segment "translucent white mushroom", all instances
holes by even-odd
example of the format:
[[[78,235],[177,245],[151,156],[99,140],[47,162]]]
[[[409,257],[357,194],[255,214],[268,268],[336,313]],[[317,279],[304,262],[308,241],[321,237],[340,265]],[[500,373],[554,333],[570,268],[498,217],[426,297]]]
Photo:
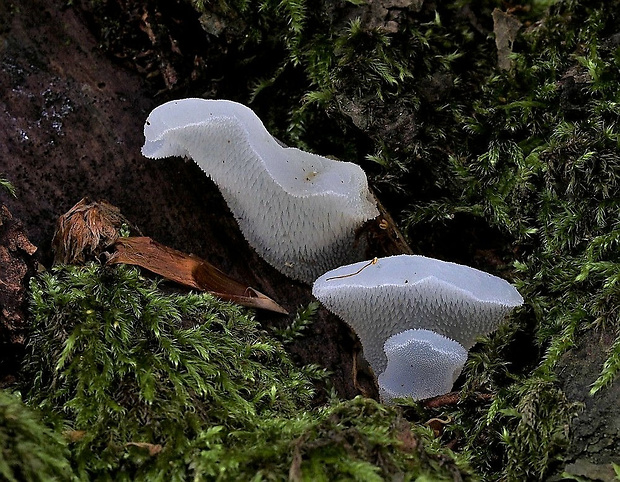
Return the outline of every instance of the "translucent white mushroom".
[[[388,360],[383,346],[389,338],[407,330],[430,330],[457,342],[467,350],[473,346],[477,337],[488,334],[496,329],[509,311],[523,303],[523,299],[515,288],[506,281],[484,272],[465,266],[421,256],[399,255],[380,259],[376,263],[362,262],[340,267],[324,274],[314,282],[313,294],[331,311],[347,322],[360,338],[366,358],[377,375],[385,384],[387,379],[381,376],[386,370]]]
[[[461,345],[455,341],[428,330],[413,330],[409,329],[392,336],[384,343],[384,349],[387,359],[387,366],[384,372],[379,375],[378,380],[381,398],[385,401],[389,401],[395,398],[410,397],[415,400],[429,398],[449,392],[462,370],[467,358],[467,350]]]
[[[254,112],[241,104],[223,100],[185,99],[166,103],[153,110],[147,120],[144,130],[146,141],[142,149],[143,154],[150,158],[181,156],[192,158],[218,186],[249,244],[265,259],[283,273],[295,279],[311,282],[322,273],[341,264],[362,259],[364,246],[356,242],[355,232],[364,222],[378,215],[376,203],[368,188],[367,179],[361,168],[353,163],[335,161],[296,149],[283,147],[270,135]]]

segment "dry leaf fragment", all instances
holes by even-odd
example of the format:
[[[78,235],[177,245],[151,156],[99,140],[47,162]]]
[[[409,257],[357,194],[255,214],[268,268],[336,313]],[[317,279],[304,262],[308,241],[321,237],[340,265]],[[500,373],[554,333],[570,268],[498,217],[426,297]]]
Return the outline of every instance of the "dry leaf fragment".
[[[55,255],[54,264],[62,263],[69,264],[83,263],[90,256],[98,257],[104,251],[115,242],[119,235],[119,231],[124,224],[130,225],[118,208],[104,201],[92,202],[87,198],[83,198],[68,211],[58,219],[52,244]]]
[[[206,261],[199,258],[160,244],[148,237],[118,238],[114,245],[115,251],[109,259],[107,264],[116,264],[120,263],[137,265],[172,281],[203,291],[208,291],[219,298],[237,303],[243,306],[268,310],[280,313],[287,314],[287,312],[273,300],[254,289],[234,280]]]
[[[510,70],[512,66],[510,56],[512,52],[513,43],[522,24],[517,18],[496,8],[492,13],[494,25],[494,31],[498,57],[498,67],[502,70]]]
[[[285,310],[274,301],[256,290],[232,279],[206,261],[163,245],[147,237],[120,237],[120,231],[123,226],[129,227],[132,232],[140,232],[121,213],[118,208],[104,201],[91,202],[88,198],[84,198],[58,219],[53,242],[56,263],[80,264],[91,258],[101,259],[102,255],[109,256],[108,264],[126,263],[139,266],[183,285],[209,292],[222,299],[245,306],[288,314]]]
[[[76,442],[80,440],[85,436],[87,432],[83,430],[67,430],[62,433],[62,434],[65,439],[72,443]]]
[[[154,456],[160,453],[163,449],[162,445],[158,444],[154,444],[143,442],[129,442],[124,445],[129,446],[134,446],[136,447],[149,449],[148,450],[150,456]]]
[[[427,408],[440,408],[446,406],[452,406],[457,404],[461,401],[461,397],[460,392],[451,392],[446,394],[431,398],[423,401],[422,404]],[[493,395],[489,394],[477,393],[477,399],[482,402],[488,401],[493,399]]]

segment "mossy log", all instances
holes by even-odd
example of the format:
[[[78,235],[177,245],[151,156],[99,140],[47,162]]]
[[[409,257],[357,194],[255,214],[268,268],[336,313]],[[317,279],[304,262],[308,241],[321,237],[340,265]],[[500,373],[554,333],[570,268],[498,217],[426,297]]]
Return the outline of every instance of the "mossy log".
[[[416,253],[471,265],[512,279],[527,302],[506,327],[473,352],[458,385],[461,403],[425,409],[420,404],[403,408],[408,420],[447,419],[438,442],[460,450],[484,477],[516,480],[611,475],[620,460],[607,447],[618,445],[618,434],[591,427],[614,427],[617,422],[617,375],[620,368],[617,310],[619,165],[618,57],[620,2],[560,0],[556,2],[534,1],[509,7],[498,1],[465,2],[391,1],[306,3],[302,0],[246,2],[76,0],[72,2],[30,0],[0,5],[0,88],[3,108],[0,113],[1,176],[14,184],[18,195],[3,202],[23,224],[45,267],[51,265],[51,238],[56,218],[84,196],[110,201],[155,240],[202,258],[273,297],[292,313],[312,300],[308,288],[277,273],[248,249],[214,185],[192,164],[179,159],[164,163],[146,162],[140,155],[143,121],[155,104],[189,95],[231,99],[250,104],[274,134],[288,144],[362,164],[373,187]],[[355,339],[341,322],[319,310],[311,328],[287,347],[299,364],[318,363],[332,372],[331,380],[339,396],[349,400],[360,393],[353,380]],[[323,447],[302,437],[291,453],[291,478],[299,476],[298,456]],[[286,321],[259,315],[262,325],[285,329]],[[499,22],[505,26],[521,24],[521,29],[506,31],[498,53]],[[577,419],[574,401],[583,402],[585,409]],[[351,444],[347,432],[340,440],[347,451]],[[372,395],[372,383],[363,391]]]

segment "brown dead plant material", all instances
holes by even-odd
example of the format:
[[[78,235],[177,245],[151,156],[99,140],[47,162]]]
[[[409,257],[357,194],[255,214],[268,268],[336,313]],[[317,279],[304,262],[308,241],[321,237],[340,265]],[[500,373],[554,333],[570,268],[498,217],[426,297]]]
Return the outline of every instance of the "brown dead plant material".
[[[412,453],[418,449],[420,444],[420,440],[415,435],[412,431],[412,427],[411,423],[404,419],[399,417],[395,423],[395,428],[397,432],[396,438],[401,442],[401,450],[408,453]]]
[[[301,468],[303,460],[300,447],[304,443],[303,437],[301,437],[295,441],[293,449],[293,455],[291,464],[289,469],[288,478],[288,482],[299,482],[303,480],[303,474]]]
[[[515,17],[496,8],[492,13],[496,46],[497,47],[498,65],[499,69],[504,70],[510,70],[512,67],[512,61],[511,57],[513,44],[522,25],[520,21]]]
[[[37,249],[28,239],[21,223],[15,220],[7,208],[1,204],[0,209],[0,341],[21,344],[25,343],[26,321],[26,295],[29,278],[32,274],[34,262],[33,256]]]
[[[427,408],[440,408],[446,406],[452,406],[457,404],[462,401],[460,392],[451,392],[449,393],[432,398],[422,401],[422,404]],[[481,402],[486,402],[493,399],[495,395],[480,393],[475,394],[477,400]]]
[[[63,437],[68,441],[68,442],[73,443],[77,442],[84,438],[87,432],[84,430],[67,430],[62,432]]]
[[[380,215],[369,221],[357,230],[356,235],[357,240],[364,239],[367,245],[366,254],[367,258],[374,258],[376,255],[382,257],[401,254],[415,254],[400,231],[392,217],[376,196],[374,196]]]
[[[83,198],[58,220],[53,242],[55,254],[55,263],[80,264],[93,259],[106,259],[108,264],[117,264],[121,263],[139,266],[165,278],[191,288],[209,292],[221,299],[252,308],[262,309],[284,314],[289,314],[273,300],[254,289],[234,280],[206,261],[194,256],[163,245],[147,237],[121,237],[121,229],[125,228],[132,232],[140,233],[121,213],[118,208],[104,201],[92,202],[87,198]]]
[[[439,437],[443,434],[444,426],[447,425],[453,421],[449,415],[444,419],[436,417],[430,419],[424,424],[427,426],[433,431],[435,437]]]
[[[109,259],[107,264],[116,264],[120,263],[137,265],[174,282],[203,291],[207,291],[219,298],[237,303],[244,306],[268,310],[280,313],[287,314],[287,312],[273,300],[254,289],[234,280],[206,261],[190,254],[187,254],[161,244],[147,237],[130,237],[118,239],[114,245],[115,251]]]
[[[68,211],[58,219],[52,244],[55,255],[53,264],[80,264],[91,258],[97,258],[115,242],[123,225],[130,226],[129,222],[124,218],[119,209],[105,201],[92,202],[87,198],[83,198]]]
[[[143,449],[147,449],[150,456],[154,456],[160,453],[163,449],[162,445],[158,444],[154,444],[143,442],[129,442],[124,445],[129,446],[134,446]]]

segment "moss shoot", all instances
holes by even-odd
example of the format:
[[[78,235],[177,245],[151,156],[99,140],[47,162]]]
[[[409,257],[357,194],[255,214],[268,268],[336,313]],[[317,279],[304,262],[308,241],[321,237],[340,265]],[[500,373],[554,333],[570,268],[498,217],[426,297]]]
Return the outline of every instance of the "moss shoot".
[[[36,413],[24,405],[18,396],[5,391],[0,391],[0,475],[2,479],[9,482],[28,481],[62,481],[71,480],[72,470],[69,461],[69,451],[66,443],[62,436],[44,425]]]

